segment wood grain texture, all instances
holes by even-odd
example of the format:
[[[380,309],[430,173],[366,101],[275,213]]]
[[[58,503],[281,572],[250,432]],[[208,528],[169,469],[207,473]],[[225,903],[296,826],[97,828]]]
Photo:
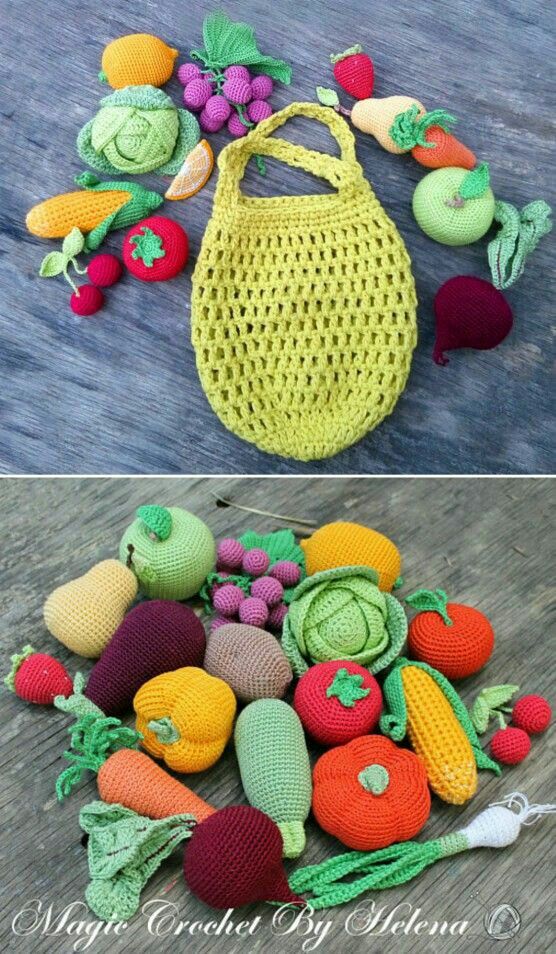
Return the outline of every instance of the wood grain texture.
[[[554,471],[554,433],[549,384],[551,343],[549,302],[554,288],[553,238],[544,239],[519,283],[507,294],[516,315],[511,337],[496,351],[455,353],[448,369],[432,364],[432,296],[446,278],[463,273],[488,277],[485,241],[458,250],[438,245],[421,233],[411,214],[411,196],[424,171],[411,158],[386,154],[373,139],[357,132],[357,154],[382,203],[399,227],[412,256],[419,299],[419,341],[408,386],[393,415],[361,443],[330,460],[307,465],[271,457],[229,434],[214,416],[201,390],[190,342],[189,309],[191,272],[211,209],[216,177],[193,199],[163,209],[186,227],[191,239],[191,264],[179,280],[150,287],[129,278],[108,292],[106,310],[91,321],[72,318],[63,279],[43,281],[36,275],[41,259],[53,245],[30,236],[23,225],[26,212],[35,202],[68,189],[82,166],[75,149],[75,136],[107,91],[96,80],[103,45],[126,32],[153,31],[185,52],[200,42],[202,19],[215,5],[207,0],[193,4],[113,1],[108,10],[91,0],[73,4],[58,0],[29,4],[7,0],[0,39],[3,126],[2,225],[2,421],[0,427],[0,471],[10,473],[286,473],[548,473]],[[451,0],[440,5],[429,0],[406,8],[386,0],[366,1],[228,0],[226,10],[254,25],[262,49],[293,63],[293,86],[278,88],[272,101],[276,109],[295,99],[313,100],[315,84],[332,82],[328,54],[360,41],[375,60],[377,97],[405,91],[433,107],[446,106],[460,118],[459,134],[491,168],[495,194],[520,206],[539,196],[551,201],[554,83],[548,66],[554,6],[538,0]],[[250,169],[246,186],[256,194],[306,191],[303,174],[270,165],[267,181]],[[301,137],[318,148],[329,148],[327,134],[311,125]],[[119,251],[122,233],[110,236],[105,249]],[[160,176],[141,177],[147,187],[162,188]],[[175,79],[167,88],[177,103],[181,89]],[[216,151],[229,140],[223,134],[211,138]]]
[[[116,555],[119,538],[138,504],[149,502],[187,506],[208,522],[217,537],[253,529],[265,533],[280,526],[276,521],[215,507],[214,490],[240,504],[325,522],[338,518],[363,522],[390,535],[401,548],[405,581],[402,596],[421,586],[445,588],[449,594],[486,612],[496,631],[496,649],[484,672],[459,684],[464,701],[469,704],[481,686],[510,681],[554,699],[554,637],[550,630],[549,606],[554,594],[554,489],[549,480],[426,480],[225,479],[69,480],[0,481],[0,519],[5,531],[0,562],[3,583],[0,602],[3,660],[27,642],[64,660],[71,672],[89,670],[92,663],[71,655],[47,634],[41,616],[42,602],[53,587],[85,571],[95,561]],[[1,802],[3,833],[0,852],[1,949],[48,954],[71,951],[73,941],[67,937],[15,937],[10,929],[13,916],[29,899],[39,898],[57,914],[69,903],[82,901],[87,879],[87,864],[77,820],[80,807],[97,796],[95,781],[89,777],[62,806],[54,798],[54,781],[62,766],[68,720],[64,714],[26,705],[1,687]],[[512,952],[550,950],[556,940],[553,921],[554,820],[549,818],[526,831],[512,848],[470,852],[440,863],[404,887],[362,898],[360,904],[386,904],[385,917],[400,903],[410,903],[427,921],[469,920],[469,928],[463,938],[416,936],[349,937],[343,923],[358,903],[320,914],[333,925],[318,951],[355,951],[368,946],[381,951],[394,942],[401,952],[470,951],[479,954],[496,948],[483,929],[484,914],[503,902],[514,905],[522,917],[522,928],[511,944]],[[453,830],[488,804],[512,790],[524,790],[532,800],[555,801],[554,727],[543,737],[536,738],[527,761],[498,778],[481,771],[478,796],[461,810],[433,800],[432,815],[420,838],[431,838]],[[260,904],[234,915],[236,921],[261,915],[261,927],[251,939],[149,936],[144,917],[136,916],[120,939],[98,937],[89,949],[99,954],[174,950],[181,945],[192,951],[301,953],[304,938],[272,935],[272,910]],[[183,889],[179,851],[166,862],[143,893],[143,902],[160,897],[176,906],[180,920],[213,920],[215,915]],[[244,801],[232,746],[211,770],[183,780],[202,796],[219,807]],[[299,864],[315,863],[341,851],[340,845],[308,821],[308,846]],[[93,921],[84,909],[73,916]],[[410,916],[406,907],[394,919]]]

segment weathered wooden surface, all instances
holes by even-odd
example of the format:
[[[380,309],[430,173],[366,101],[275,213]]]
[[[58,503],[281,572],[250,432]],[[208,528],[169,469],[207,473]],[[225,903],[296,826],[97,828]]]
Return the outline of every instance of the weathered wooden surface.
[[[555,699],[553,638],[550,634],[548,608],[552,589],[554,492],[548,481],[300,480],[101,480],[1,481],[0,486],[0,520],[4,530],[2,552],[1,640],[4,660],[27,642],[64,660],[71,672],[89,670],[92,663],[73,657],[47,634],[41,616],[42,603],[51,588],[85,571],[94,561],[116,555],[119,538],[136,506],[146,502],[185,505],[207,521],[216,535],[238,534],[249,527],[266,533],[280,525],[275,521],[215,506],[212,490],[245,505],[324,522],[338,518],[362,521],[391,535],[403,552],[404,594],[420,586],[437,586],[486,612],[496,628],[496,649],[485,671],[459,685],[468,704],[481,686],[511,681]],[[54,797],[54,781],[62,767],[68,718],[61,713],[25,704],[1,688],[1,809],[3,825],[0,862],[2,949],[49,954],[71,951],[74,937],[15,936],[10,928],[15,914],[32,899],[40,899],[44,910],[52,903],[54,921],[68,904],[82,901],[87,880],[87,865],[77,820],[80,807],[97,796],[92,776],[61,806]],[[526,830],[512,849],[473,851],[438,864],[406,887],[362,898],[360,904],[386,905],[385,918],[400,902],[421,909],[421,921],[470,921],[463,938],[408,934],[350,937],[343,928],[356,903],[321,913],[320,918],[333,922],[318,951],[395,948],[407,952],[499,950],[484,931],[483,916],[501,903],[511,903],[522,917],[522,928],[511,944],[511,951],[548,951],[555,941],[553,916],[554,818]],[[498,778],[481,771],[479,794],[461,811],[434,800],[431,818],[420,837],[424,840],[453,830],[491,802],[514,790],[524,791],[532,801],[555,801],[554,730],[535,740],[528,760]],[[235,922],[261,916],[260,927],[251,938],[152,937],[141,914],[132,921],[120,939],[98,938],[89,949],[96,952],[157,950],[302,952],[303,937],[272,935],[273,909],[260,905],[235,914]],[[179,919],[212,921],[216,915],[188,894],[181,879],[179,850],[161,869],[143,893],[143,902],[158,898],[176,905]],[[218,807],[244,800],[232,745],[212,770],[183,781]],[[341,846],[308,821],[308,848],[298,864],[314,863],[341,851]],[[413,909],[401,908],[393,920],[407,919]],[[84,908],[73,917],[95,922]]]
[[[432,296],[445,278],[464,273],[488,277],[485,241],[455,250],[432,242],[418,229],[411,212],[411,194],[425,171],[410,158],[387,155],[372,138],[357,132],[357,154],[382,203],[398,225],[412,255],[419,299],[419,342],[408,386],[393,415],[357,446],[326,462],[307,465],[269,457],[225,431],[210,409],[198,382],[189,330],[190,277],[211,207],[216,175],[202,192],[187,202],[169,204],[162,210],[183,223],[191,238],[191,264],[179,280],[151,287],[130,278],[108,291],[106,311],[91,320],[73,319],[63,279],[44,281],[36,276],[40,261],[52,243],[38,241],[25,231],[24,215],[35,202],[71,188],[73,176],[83,170],[75,149],[75,136],[107,91],[95,79],[104,43],[128,32],[154,31],[184,51],[199,45],[203,16],[215,7],[209,0],[136,3],[114,0],[108,8],[88,0],[75,4],[54,0],[29,4],[8,0],[1,33],[3,143],[2,316],[3,413],[0,434],[0,470],[13,473],[548,473],[555,469],[550,407],[550,301],[553,293],[552,238],[544,239],[519,283],[507,294],[516,315],[513,335],[495,352],[455,352],[447,369],[432,364]],[[520,206],[535,198],[552,196],[550,147],[553,139],[554,85],[549,66],[552,5],[536,0],[455,0],[402,5],[383,0],[235,2],[223,4],[232,17],[252,23],[263,50],[293,63],[293,86],[276,90],[272,104],[277,108],[293,100],[313,100],[315,84],[332,84],[328,54],[361,41],[375,60],[377,97],[407,91],[431,107],[446,106],[460,118],[460,135],[491,168],[495,194]],[[251,169],[247,187],[257,194],[307,190],[303,175],[270,164],[267,182]],[[311,125],[304,141],[328,149],[327,134]],[[148,187],[163,188],[162,178],[152,175],[141,179]],[[119,251],[122,233],[111,236],[105,248]],[[175,80],[167,87],[177,104],[181,88]],[[216,151],[229,139],[223,134],[211,138]]]

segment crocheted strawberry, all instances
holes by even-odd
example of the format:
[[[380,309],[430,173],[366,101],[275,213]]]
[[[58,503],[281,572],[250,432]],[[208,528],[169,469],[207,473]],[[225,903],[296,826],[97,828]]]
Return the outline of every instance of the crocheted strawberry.
[[[123,245],[123,256],[125,265],[134,276],[144,281],[163,281],[175,277],[185,266],[188,259],[189,249],[188,236],[182,227],[176,222],[164,216],[151,216],[134,225],[127,233]]]
[[[48,654],[36,653],[30,645],[26,645],[20,654],[16,654],[11,657],[12,668],[4,681],[8,688],[26,702],[45,705],[52,705],[55,697],[60,696],[69,697],[73,691],[73,683],[64,666],[57,660]]]
[[[515,704],[512,711],[512,724],[530,734],[536,734],[545,731],[548,727],[550,723],[552,715],[552,711],[548,701],[543,697],[538,695],[531,694],[521,697]]]
[[[490,744],[491,754],[497,761],[507,765],[514,765],[519,763],[525,759],[529,752],[531,747],[531,742],[529,737],[526,732],[519,728],[514,728],[510,726],[496,731],[491,740]]]
[[[333,72],[336,80],[343,89],[356,99],[363,100],[371,97],[374,84],[374,69],[372,61],[368,55],[362,52],[362,47],[358,44],[341,53],[331,55],[330,59],[333,65]]]
[[[489,659],[494,647],[494,632],[488,619],[478,609],[462,604],[449,602],[444,591],[438,589],[434,591],[420,590],[406,598],[406,602],[419,612],[410,623],[408,633],[408,645],[411,657],[427,664],[438,670],[449,679],[463,678],[479,671]]]

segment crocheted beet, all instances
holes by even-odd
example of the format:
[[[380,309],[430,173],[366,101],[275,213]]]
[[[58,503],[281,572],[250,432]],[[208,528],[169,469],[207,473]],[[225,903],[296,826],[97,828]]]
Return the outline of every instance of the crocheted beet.
[[[490,658],[494,647],[494,630],[485,615],[473,607],[448,601],[445,593],[441,590],[432,591],[422,590],[405,599],[413,608],[420,610],[410,623],[408,630],[408,647],[410,656],[433,667],[449,679],[460,679],[478,672]]]
[[[206,904],[219,909],[233,908],[258,901],[273,901],[285,903],[306,903],[290,890],[282,864],[282,838],[276,825],[265,813],[249,806],[240,805],[222,809],[206,819],[195,828],[184,857],[184,878],[191,892]]]
[[[547,700],[539,695],[530,694],[520,698],[515,704],[512,711],[512,724],[530,734],[535,734],[543,732],[547,729],[550,723],[552,715],[552,710]]]
[[[511,330],[513,322],[512,311],[504,295],[488,281],[472,276],[456,276],[445,282],[437,292],[434,301],[434,306],[436,325],[436,338],[433,353],[433,359],[437,364],[446,365],[450,359],[445,357],[443,351],[464,348],[473,348],[479,350],[488,350],[495,347],[503,341]]]
[[[114,634],[90,674],[84,695],[98,706],[106,715],[119,716],[131,708],[134,695],[145,682],[160,674],[188,666],[202,666],[206,642],[203,625],[192,609],[177,602],[162,600],[153,600],[137,605],[125,618]]]
[[[379,720],[382,708],[382,694],[379,684],[366,668],[350,661],[340,660],[320,663],[311,667],[300,679],[295,690],[293,704],[306,731],[318,742],[326,746],[340,745],[362,735],[372,732]]]
[[[499,729],[493,736],[490,743],[490,747],[492,756],[504,765],[514,765],[519,763],[524,760],[529,753],[531,746],[531,742],[529,737],[526,732],[521,729],[509,726],[504,729]]]

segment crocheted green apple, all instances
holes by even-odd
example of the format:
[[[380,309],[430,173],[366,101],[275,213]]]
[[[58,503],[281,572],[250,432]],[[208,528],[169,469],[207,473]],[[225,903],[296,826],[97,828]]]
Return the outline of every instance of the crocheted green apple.
[[[137,511],[136,519],[125,532],[120,543],[120,560],[128,565],[137,576],[142,593],[150,598],[176,600],[186,599],[198,593],[206,577],[214,567],[216,550],[213,536],[209,528],[196,516],[181,508],[176,507],[168,508],[152,505],[140,507]]]
[[[413,213],[418,224],[427,235],[440,243],[452,246],[468,245],[478,240],[489,230],[493,220],[495,208],[495,199],[489,184],[489,171],[487,163],[483,163],[470,172],[462,168],[450,167],[438,169],[428,174],[418,184],[413,195]]]

